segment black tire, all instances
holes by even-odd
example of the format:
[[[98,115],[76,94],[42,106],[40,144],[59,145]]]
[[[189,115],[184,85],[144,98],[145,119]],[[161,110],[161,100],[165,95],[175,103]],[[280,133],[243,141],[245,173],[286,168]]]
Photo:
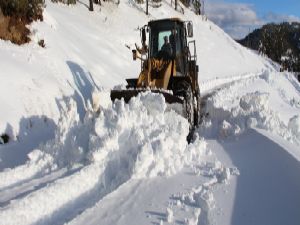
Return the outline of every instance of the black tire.
[[[194,98],[191,85],[186,81],[180,81],[175,85],[174,89],[173,93],[174,92],[176,96],[180,96],[184,98],[183,108],[183,112],[184,116],[188,121],[190,126],[190,133],[193,131],[195,123],[195,117],[194,112],[195,108],[194,103]]]
[[[194,111],[194,126],[197,127],[201,124],[201,101],[200,92],[201,91],[197,90],[195,96],[195,101],[196,103]]]

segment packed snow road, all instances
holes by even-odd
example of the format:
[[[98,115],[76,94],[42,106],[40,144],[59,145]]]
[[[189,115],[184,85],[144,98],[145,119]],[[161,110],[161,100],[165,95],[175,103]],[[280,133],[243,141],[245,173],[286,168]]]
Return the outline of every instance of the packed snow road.
[[[219,158],[228,159],[222,161],[226,166],[234,165],[238,167],[241,175],[231,180],[231,184],[228,188],[228,192],[230,196],[229,201],[225,199],[222,191],[217,190],[215,194],[216,201],[218,205],[223,201],[230,204],[222,206],[225,212],[225,218],[218,218],[217,224],[230,224],[234,225],[245,224],[266,224],[279,225],[284,224],[295,225],[299,224],[300,218],[299,210],[300,208],[300,182],[298,178],[300,167],[300,162],[286,151],[287,148],[299,151],[298,147],[285,143],[281,138],[276,135],[269,134],[262,130],[253,129],[246,132],[239,137],[239,141],[222,141],[208,140],[208,146],[213,149]]]
[[[299,161],[300,125],[299,113],[300,105],[300,88],[288,74],[266,72],[229,82],[226,85],[216,82],[211,95],[207,99],[203,124],[196,133],[193,143],[187,145],[188,121],[167,106],[162,96],[146,92],[133,99],[126,105],[122,100],[111,104],[108,92],[103,91],[97,94],[83,121],[80,121],[75,102],[71,99],[57,127],[55,138],[29,153],[27,162],[10,169],[4,169],[0,174],[0,224],[102,224],[190,224],[298,224],[300,203],[300,184],[297,178],[300,167]]]

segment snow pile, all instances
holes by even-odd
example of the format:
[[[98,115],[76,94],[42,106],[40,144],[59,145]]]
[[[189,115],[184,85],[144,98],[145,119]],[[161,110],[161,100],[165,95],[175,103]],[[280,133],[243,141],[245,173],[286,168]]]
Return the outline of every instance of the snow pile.
[[[4,187],[19,181],[40,176],[57,169],[66,167],[71,168],[77,164],[106,163],[110,161],[116,162],[115,168],[117,173],[121,168],[128,172],[128,175],[138,178],[145,177],[151,177],[159,175],[171,175],[182,169],[185,165],[191,165],[201,162],[202,155],[207,155],[206,144],[202,139],[196,138],[194,145],[188,145],[186,139],[189,129],[187,120],[168,107],[162,95],[149,92],[143,93],[134,98],[126,105],[123,100],[118,100],[112,105],[109,96],[102,92],[95,94],[95,96],[102,96],[100,110],[98,107],[95,113],[90,106],[89,111],[85,116],[84,121],[80,121],[76,103],[71,98],[66,107],[62,111],[62,117],[59,122],[54,139],[48,142],[29,154],[27,163],[13,169],[8,169],[0,174],[2,178],[0,187]]]
[[[132,175],[136,178],[147,177],[151,177],[159,175],[171,175],[182,169],[186,165],[191,165],[193,161],[199,161],[206,146],[204,141],[198,140],[193,147],[187,145],[186,137],[189,131],[188,127],[188,123],[183,117],[172,110],[168,110],[167,105],[162,95],[149,92],[145,92],[132,99],[126,104],[122,101],[118,100],[112,105],[101,110],[95,121],[95,132],[90,139],[90,147],[88,157],[92,162],[99,162],[108,157],[113,158],[117,158],[120,163],[119,167],[126,167],[132,171]]]
[[[132,98],[128,104],[125,104],[123,100],[118,100],[113,104],[109,104],[110,100],[109,96],[101,92],[93,95],[102,97],[101,101],[100,108],[96,108],[96,113],[91,112],[86,115],[84,122],[80,122],[76,109],[76,105],[72,100],[65,114],[65,118],[61,120],[55,139],[47,143],[44,147],[44,151],[53,156],[56,164],[60,167],[71,166],[77,163],[102,163],[108,159],[118,162],[114,167],[128,171],[132,176],[137,178],[146,177],[151,177],[159,175],[171,175],[182,169],[186,165],[192,165],[201,161],[201,156],[206,153],[206,145],[204,141],[197,138],[193,145],[187,145],[186,137],[189,131],[187,120],[168,107],[162,95],[149,92],[142,93],[136,97]]]
[[[258,128],[267,130],[273,133],[277,134],[293,143],[300,144],[299,133],[299,116],[295,115],[299,109],[300,97],[298,90],[288,81],[287,76],[280,74],[269,73],[256,78],[252,78],[232,84],[228,87],[223,89],[208,99],[206,109],[209,116],[204,122],[204,126],[200,132],[202,132],[207,135],[218,135],[221,139],[229,137],[238,136],[246,130],[250,128]],[[287,84],[287,88],[291,88],[290,92],[285,92]]]
[[[147,177],[151,177],[159,175],[171,175],[182,169],[186,165],[192,165],[193,162],[197,163],[201,161],[201,155],[206,154],[206,145],[204,141],[197,138],[193,145],[188,145],[186,139],[189,129],[188,121],[168,107],[162,95],[149,92],[145,92],[131,99],[131,101],[126,105],[123,100],[118,100],[113,104],[107,102],[111,102],[109,95],[105,95],[105,91],[93,95],[102,97],[100,108],[95,108],[97,112],[94,112],[90,105],[89,110],[85,117],[84,121],[80,121],[76,103],[71,98],[66,106],[62,111],[62,117],[59,122],[54,139],[49,141],[44,145],[40,146],[40,151],[45,153],[45,158],[51,158],[50,162],[43,167],[38,165],[39,173],[45,173],[49,170],[66,167],[71,168],[77,164],[103,163],[110,161],[116,162],[116,172],[122,168],[135,178]],[[36,161],[29,156],[29,160],[26,165],[27,171],[32,171],[29,173],[37,173],[36,168]]]
[[[209,186],[216,183],[228,183],[232,175],[239,175],[239,172],[237,168],[230,168],[224,167],[220,161],[216,160],[211,161],[210,159],[210,161],[206,161],[202,162],[196,167],[194,167],[194,173],[197,175],[201,175],[203,176],[212,178],[209,182],[204,184],[204,186]]]
[[[89,138],[93,128],[93,123],[92,118],[93,116],[90,110],[85,116],[84,121],[81,121],[77,110],[77,104],[71,97],[67,102],[66,106],[61,109],[62,113],[62,116],[59,121],[58,126],[55,133],[55,139],[48,141],[45,145],[41,146],[42,151],[48,154],[52,155],[55,164],[59,167],[71,167],[79,163],[85,163],[85,157],[88,151],[89,145]]]
[[[168,110],[163,96],[149,92],[145,92],[132,99],[126,105],[123,100],[118,100],[113,104],[109,104],[104,107],[100,106],[99,110],[87,114],[83,122],[79,120],[75,102],[71,100],[65,111],[64,116],[60,121],[58,130],[55,139],[42,146],[30,155],[30,159],[25,166],[16,167],[13,171],[20,175],[20,170],[25,169],[27,177],[40,173],[44,173],[64,167],[72,168],[78,164],[83,165],[78,172],[56,180],[51,184],[32,193],[21,199],[10,204],[0,212],[0,217],[8,224],[29,224],[33,223],[50,224],[68,216],[77,215],[82,207],[88,207],[131,178],[141,178],[159,176],[169,176],[175,174],[184,167],[195,167],[201,163],[201,157],[207,154],[206,143],[198,137],[193,145],[187,145],[186,137],[189,131],[187,120],[172,110]],[[6,182],[5,186],[13,183],[5,180],[0,182]],[[7,177],[5,172],[0,176]],[[67,189],[69,194],[64,194]],[[169,220],[172,217],[170,211]]]

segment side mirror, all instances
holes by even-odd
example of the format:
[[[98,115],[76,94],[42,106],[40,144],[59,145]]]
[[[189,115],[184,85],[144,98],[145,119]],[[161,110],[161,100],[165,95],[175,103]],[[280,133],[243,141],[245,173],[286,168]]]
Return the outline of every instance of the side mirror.
[[[188,37],[193,37],[193,26],[191,22],[188,22],[187,25],[187,31]]]
[[[142,30],[142,44],[144,45],[146,42],[146,31],[144,27]]]
[[[133,56],[133,57],[134,62],[137,58],[137,50],[132,50]]]

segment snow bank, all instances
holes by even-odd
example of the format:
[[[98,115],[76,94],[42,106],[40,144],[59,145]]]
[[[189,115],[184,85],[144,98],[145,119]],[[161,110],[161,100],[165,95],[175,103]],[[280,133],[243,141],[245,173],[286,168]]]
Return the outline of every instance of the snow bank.
[[[89,158],[94,161],[99,161],[116,152],[122,152],[122,157],[131,157],[135,165],[131,165],[134,172],[134,177],[142,177],[155,176],[159,174],[166,175],[170,175],[181,169],[185,162],[184,155],[187,144],[186,139],[188,132],[188,125],[186,120],[173,111],[169,112],[165,111],[167,106],[163,97],[159,94],[144,93],[131,100],[128,104],[124,104],[124,101],[116,101],[113,107],[103,110],[96,120],[95,126],[96,136],[92,138],[93,143],[91,143],[92,149]]]
[[[86,116],[83,122],[81,122],[76,111],[76,103],[71,100],[59,124],[55,139],[49,142],[43,147],[43,151],[53,156],[55,164],[60,167],[69,167],[77,163],[98,163],[109,158],[127,161],[127,165],[116,165],[117,169],[120,166],[126,166],[136,178],[157,176],[158,175],[171,175],[182,169],[182,167],[200,159],[206,145],[204,141],[197,138],[193,145],[188,145],[186,139],[189,129],[186,119],[168,107],[162,95],[149,92],[142,93],[136,97],[132,98],[128,104],[125,104],[123,100],[116,100],[114,104],[111,104],[110,97],[104,91],[93,95],[102,97],[99,107],[95,107],[96,113],[90,111]]]
[[[204,128],[200,131],[207,135],[217,135],[220,139],[239,135],[249,128],[258,128],[266,130],[279,135],[285,139],[296,144],[300,145],[299,132],[299,117],[297,114],[300,108],[300,96],[297,87],[292,85],[289,80],[288,75],[270,72],[259,77],[255,77],[236,83],[224,88],[208,99],[206,107],[207,112],[212,119],[207,119],[204,123]],[[289,89],[289,92],[285,91]]]
[[[1,221],[5,221],[5,224],[30,224],[34,223],[45,224],[50,224],[63,218],[77,215],[83,208],[88,207],[131,178],[145,178],[157,176],[169,176],[176,173],[186,166],[191,167],[198,165],[204,153],[207,153],[205,142],[197,137],[193,145],[187,145],[186,137],[189,131],[187,120],[173,110],[169,110],[162,95],[149,92],[145,92],[132,99],[126,105],[123,100],[118,100],[113,104],[102,106],[96,112],[90,111],[86,116],[83,122],[79,120],[75,102],[71,100],[59,124],[55,139],[40,147],[41,151],[33,154],[28,164],[36,164],[36,168],[26,168],[26,173],[33,173],[37,170],[45,171],[36,161],[47,156],[47,169],[58,169],[62,167],[72,168],[78,164],[86,165],[80,171],[66,177],[61,178],[41,189],[33,192],[22,199],[14,201],[0,212]],[[21,166],[14,169],[15,172],[25,168]],[[3,177],[6,173],[0,173]]]
[[[112,105],[110,105],[106,108],[100,108],[100,113],[97,115],[94,126],[95,131],[90,138],[88,159],[93,162],[98,162],[108,157],[113,157],[128,161],[127,167],[132,170],[132,176],[136,178],[147,177],[151,177],[159,175],[171,175],[182,169],[185,165],[192,165],[192,162],[199,160],[206,146],[205,141],[197,139],[194,145],[187,145],[186,137],[189,131],[187,120],[167,106],[162,95],[149,92],[145,92],[132,99],[126,104],[122,101],[118,100]]]

